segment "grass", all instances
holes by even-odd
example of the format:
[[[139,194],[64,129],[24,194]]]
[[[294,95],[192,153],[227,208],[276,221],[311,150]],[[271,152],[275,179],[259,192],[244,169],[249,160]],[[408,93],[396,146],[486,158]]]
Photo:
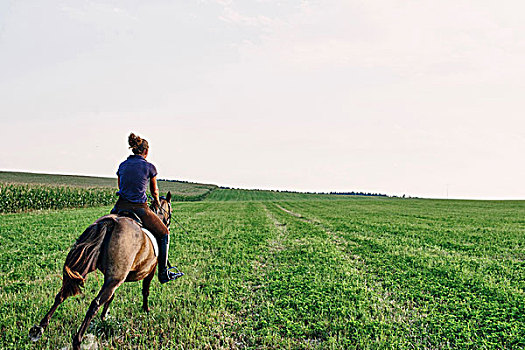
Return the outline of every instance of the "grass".
[[[205,200],[214,201],[251,201],[286,200],[303,200],[326,199],[341,199],[349,196],[341,196],[325,194],[306,193],[281,191],[259,190],[233,189],[216,189],[207,196]]]
[[[192,232],[187,236],[173,225],[170,257],[187,275],[162,287],[155,280],[150,298],[152,310],[148,315],[141,311],[140,283],[126,283],[118,289],[107,321],[95,319],[88,333],[94,334],[101,348],[168,348],[281,349],[517,349],[525,347],[525,203],[520,201],[498,202],[355,198],[342,200],[214,201],[174,204],[174,217]],[[0,348],[61,348],[68,345],[103,281],[101,273],[92,274],[87,282],[84,295],[67,300],[58,310],[39,343],[33,345],[27,338],[28,329],[44,316],[61,284],[60,271],[69,247],[86,226],[111,208],[95,208],[36,212],[0,215],[0,298],[4,301],[0,315]]]

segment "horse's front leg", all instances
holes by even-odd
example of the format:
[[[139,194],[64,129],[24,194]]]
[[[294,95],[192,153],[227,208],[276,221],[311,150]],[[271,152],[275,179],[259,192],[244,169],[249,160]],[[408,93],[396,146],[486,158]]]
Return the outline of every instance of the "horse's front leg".
[[[83,322],[75,336],[73,338],[73,350],[79,350],[81,342],[86,331],[90,323],[95,315],[99,310],[100,306],[108,302],[112,297],[116,289],[123,281],[111,280],[105,281],[101,290],[97,296],[92,302],[90,306]]]
[[[149,306],[148,305],[148,301],[149,293],[151,282],[155,274],[155,266],[152,271],[143,281],[142,296],[143,294],[143,305],[142,307],[145,312],[149,312],[150,310]]]

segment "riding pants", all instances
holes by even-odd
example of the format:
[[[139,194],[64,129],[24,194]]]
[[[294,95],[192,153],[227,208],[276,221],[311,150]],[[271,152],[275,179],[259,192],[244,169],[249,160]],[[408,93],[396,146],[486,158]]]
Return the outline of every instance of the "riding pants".
[[[148,230],[158,239],[165,235],[169,235],[169,231],[168,229],[157,215],[148,207],[147,203],[138,203],[130,202],[124,199],[119,198],[116,203],[114,207],[111,211],[111,214],[116,214],[122,210],[128,210],[134,212],[141,220],[144,227]]]

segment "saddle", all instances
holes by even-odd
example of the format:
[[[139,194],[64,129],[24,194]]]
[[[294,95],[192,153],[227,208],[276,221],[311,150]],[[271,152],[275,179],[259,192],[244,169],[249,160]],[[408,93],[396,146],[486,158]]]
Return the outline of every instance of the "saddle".
[[[130,218],[138,223],[141,229],[144,233],[150,240],[153,246],[154,250],[155,256],[159,256],[159,249],[158,245],[157,240],[150,231],[145,228],[144,227],[142,221],[136,213],[131,210],[129,210],[123,209],[118,211],[117,215],[122,217],[126,217]]]
[[[124,209],[117,211],[117,215],[130,218],[137,222],[142,228],[143,226],[143,225],[142,221],[136,213],[131,210]]]

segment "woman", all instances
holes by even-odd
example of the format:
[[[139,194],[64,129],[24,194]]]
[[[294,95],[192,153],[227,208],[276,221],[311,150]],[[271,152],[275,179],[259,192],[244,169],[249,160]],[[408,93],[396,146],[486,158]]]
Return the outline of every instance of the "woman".
[[[132,149],[133,154],[120,164],[117,172],[119,189],[118,193],[119,197],[111,213],[115,214],[122,210],[131,210],[142,220],[143,226],[151,232],[156,238],[159,246],[158,267],[158,276],[160,283],[165,283],[176,278],[175,273],[171,272],[167,269],[167,259],[169,243],[169,230],[152,210],[147,206],[147,197],[146,192],[148,184],[153,198],[153,204],[160,207],[159,194],[156,178],[157,172],[154,165],[146,161],[148,154],[149,146],[147,141],[131,133],[128,140],[130,148]]]

